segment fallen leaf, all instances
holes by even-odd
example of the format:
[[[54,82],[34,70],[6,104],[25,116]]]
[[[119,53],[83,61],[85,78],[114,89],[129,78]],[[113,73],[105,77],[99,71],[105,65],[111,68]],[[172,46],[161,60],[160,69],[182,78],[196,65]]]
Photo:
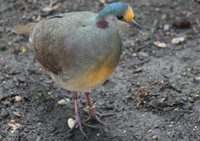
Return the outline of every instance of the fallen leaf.
[[[23,47],[21,47],[21,53],[25,54],[26,53],[26,49],[23,45]]]

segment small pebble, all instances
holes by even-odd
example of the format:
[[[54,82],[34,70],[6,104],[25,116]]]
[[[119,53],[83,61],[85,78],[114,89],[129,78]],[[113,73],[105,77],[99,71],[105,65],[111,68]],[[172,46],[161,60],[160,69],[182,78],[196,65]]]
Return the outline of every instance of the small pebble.
[[[161,9],[157,7],[156,9],[155,7],[155,11],[159,12],[160,10]]]
[[[62,99],[57,102],[59,106],[60,105],[66,105],[67,103],[68,102],[64,99]]]
[[[75,120],[73,118],[69,118],[68,121],[68,125],[70,129],[73,128],[74,124],[75,124]]]
[[[153,44],[157,47],[162,48],[166,48],[168,46],[163,42],[155,41],[157,42],[153,42]]]
[[[100,3],[105,4],[106,3],[105,0],[99,0]]]
[[[196,82],[200,82],[200,76],[198,76],[194,78],[195,83]]]
[[[168,31],[170,29],[170,25],[169,24],[165,24],[163,28],[164,31]]]
[[[152,137],[153,141],[154,141],[158,140],[158,136],[155,135]]]
[[[16,102],[20,102],[22,99],[22,97],[20,96],[15,96],[15,100]]]
[[[145,57],[145,58],[149,56],[148,54],[142,51],[137,54],[141,57]]]
[[[168,15],[164,14],[161,16],[161,20],[166,20],[167,16]]]
[[[147,131],[147,133],[151,133],[152,131],[152,129],[151,129]]]
[[[0,51],[5,51],[7,49],[6,46],[0,44]]]
[[[174,38],[171,40],[172,44],[179,44],[185,41],[185,37],[176,37],[178,38]]]

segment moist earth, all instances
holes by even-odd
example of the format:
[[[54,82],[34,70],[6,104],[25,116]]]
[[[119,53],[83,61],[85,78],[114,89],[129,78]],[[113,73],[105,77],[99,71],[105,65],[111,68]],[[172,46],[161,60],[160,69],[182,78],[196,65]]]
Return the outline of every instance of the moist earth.
[[[37,0],[0,0],[0,110],[0,141],[7,141],[82,141],[86,140],[93,141],[154,141],[158,140],[163,141],[196,141],[200,140],[200,39],[200,4],[199,0],[135,0],[124,0],[121,2],[127,2],[133,7],[136,15],[136,19],[144,28],[140,31],[133,27],[129,28],[122,36],[123,42],[123,51],[120,62],[116,70],[106,83],[99,88],[92,91],[92,97],[96,105],[98,111],[104,113],[114,113],[114,115],[103,119],[107,126],[103,126],[93,122],[89,124],[96,125],[97,129],[83,128],[89,139],[85,139],[78,129],[75,130],[69,134],[66,134],[69,129],[67,122],[69,118],[74,118],[74,111],[70,93],[60,88],[47,76],[29,49],[28,38],[23,36],[14,34],[12,30],[14,26],[38,21],[49,16],[61,13],[75,11],[84,11],[86,10],[96,12],[103,8],[103,4],[99,1],[87,0],[63,0],[51,1],[45,0],[41,1]],[[85,107],[85,98],[83,94],[79,94],[79,104],[82,120],[86,119],[87,115],[82,111]],[[114,2],[110,0],[105,3]],[[65,102],[57,102],[61,100]]]

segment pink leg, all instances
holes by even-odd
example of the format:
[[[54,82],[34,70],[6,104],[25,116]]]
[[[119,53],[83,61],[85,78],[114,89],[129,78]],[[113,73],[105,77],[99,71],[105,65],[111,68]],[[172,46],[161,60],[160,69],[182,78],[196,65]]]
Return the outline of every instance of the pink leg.
[[[87,138],[88,138],[84,131],[83,130],[80,117],[80,113],[78,107],[77,98],[78,100],[77,93],[74,93],[73,96],[73,100],[75,111],[75,124],[74,125],[67,133],[71,132],[74,128],[78,125],[79,128],[81,133]]]
[[[89,106],[89,114],[88,112],[89,116],[88,118],[85,122],[91,121],[90,120],[93,118],[98,122],[103,125],[105,125],[105,123],[100,120],[101,117],[105,117],[115,115],[113,114],[104,114],[106,115],[101,114],[95,110],[95,107],[91,99],[90,94],[89,92],[85,92],[85,94],[88,106]]]

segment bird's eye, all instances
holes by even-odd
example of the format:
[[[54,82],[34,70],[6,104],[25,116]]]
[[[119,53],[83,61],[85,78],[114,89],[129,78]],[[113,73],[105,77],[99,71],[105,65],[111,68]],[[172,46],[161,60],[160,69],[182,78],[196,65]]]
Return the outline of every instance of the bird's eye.
[[[119,16],[118,14],[117,19],[119,20],[123,20],[123,16]]]

